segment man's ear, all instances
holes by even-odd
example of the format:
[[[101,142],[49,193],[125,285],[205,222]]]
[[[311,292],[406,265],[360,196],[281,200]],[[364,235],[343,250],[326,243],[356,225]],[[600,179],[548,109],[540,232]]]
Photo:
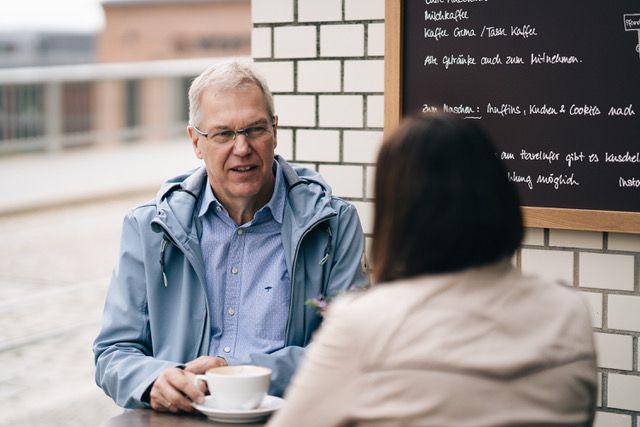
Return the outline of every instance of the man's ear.
[[[278,116],[276,115],[274,115],[274,125],[273,129],[274,139],[274,148],[277,147],[277,134],[278,120]]]
[[[203,155],[201,149],[200,151],[199,142],[199,135],[195,131],[192,126],[187,126],[187,133],[192,143],[192,146],[195,154],[198,159],[203,159]]]

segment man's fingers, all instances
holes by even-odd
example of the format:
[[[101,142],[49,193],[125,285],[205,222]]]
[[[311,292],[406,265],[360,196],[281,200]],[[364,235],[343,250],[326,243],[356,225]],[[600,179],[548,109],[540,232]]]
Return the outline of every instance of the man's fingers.
[[[208,370],[220,366],[226,366],[227,364],[225,359],[221,357],[217,356],[214,357],[210,356],[201,356],[196,359],[186,364],[185,370],[197,374],[203,374]]]
[[[163,372],[154,383],[150,393],[150,403],[152,408],[159,411],[165,411],[176,412],[180,411],[193,412],[192,401],[198,402],[202,402],[204,398],[204,393],[197,388],[193,383],[194,375],[177,368],[169,368]]]

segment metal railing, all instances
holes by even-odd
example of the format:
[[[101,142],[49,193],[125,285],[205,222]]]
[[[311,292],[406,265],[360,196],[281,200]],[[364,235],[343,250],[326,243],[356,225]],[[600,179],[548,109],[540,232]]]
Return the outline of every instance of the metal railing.
[[[116,63],[5,69],[0,71],[0,154],[44,150],[55,150],[82,145],[109,144],[153,139],[172,138],[183,134],[188,118],[187,92],[191,80],[209,66],[224,58],[200,58],[198,59],[158,61],[134,63]]]

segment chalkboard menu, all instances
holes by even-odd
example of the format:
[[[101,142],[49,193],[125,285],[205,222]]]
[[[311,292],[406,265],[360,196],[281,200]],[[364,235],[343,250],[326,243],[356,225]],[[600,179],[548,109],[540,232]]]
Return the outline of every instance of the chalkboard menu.
[[[386,39],[386,127],[394,127],[402,116],[421,111],[447,112],[480,122],[498,145],[497,155],[504,160],[509,178],[519,189],[529,226],[538,226],[609,231],[640,232],[640,0],[387,0]]]

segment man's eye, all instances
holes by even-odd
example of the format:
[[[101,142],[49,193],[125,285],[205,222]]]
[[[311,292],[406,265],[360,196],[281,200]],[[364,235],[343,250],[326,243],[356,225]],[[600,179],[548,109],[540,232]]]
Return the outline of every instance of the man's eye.
[[[217,140],[226,141],[234,138],[236,132],[229,130],[226,131],[222,131],[217,133],[213,135],[213,139]]]
[[[264,127],[260,126],[254,126],[246,129],[246,133],[249,138],[256,137],[263,135],[266,130]]]

